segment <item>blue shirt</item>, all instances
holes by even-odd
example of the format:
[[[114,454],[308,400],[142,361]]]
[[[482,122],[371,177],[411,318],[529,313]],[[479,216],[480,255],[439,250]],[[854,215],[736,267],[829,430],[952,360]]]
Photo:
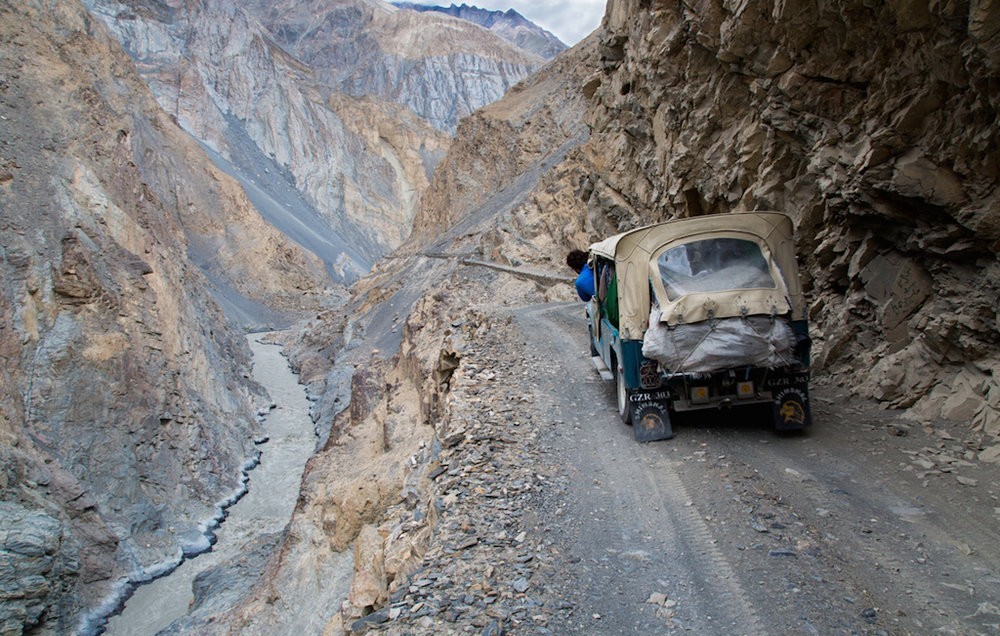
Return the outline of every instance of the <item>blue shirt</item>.
[[[581,300],[588,301],[592,298],[595,292],[595,282],[593,272],[589,266],[585,266],[579,274],[575,282],[575,287]]]

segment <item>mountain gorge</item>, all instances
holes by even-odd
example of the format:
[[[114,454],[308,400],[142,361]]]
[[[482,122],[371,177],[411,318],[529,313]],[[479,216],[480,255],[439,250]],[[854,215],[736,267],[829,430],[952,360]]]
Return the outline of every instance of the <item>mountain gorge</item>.
[[[971,459],[1000,456],[999,129],[1000,12],[994,3],[768,2],[610,0],[602,28],[547,64],[471,24],[370,1],[127,2],[0,4],[0,190],[4,319],[0,331],[5,399],[0,408],[0,535],[17,577],[0,568],[5,591],[0,624],[9,633],[64,633],[95,628],[94,608],[111,599],[127,575],[139,580],[198,548],[255,459],[267,397],[251,379],[244,330],[299,323],[285,335],[288,357],[309,391],[319,442],[307,468],[295,513],[264,568],[222,567],[199,581],[195,604],[166,633],[231,634],[498,631],[541,614],[512,568],[566,562],[517,506],[526,492],[559,489],[541,458],[522,450],[519,417],[539,397],[524,376],[533,343],[513,341],[513,308],[574,299],[564,253],[619,231],[674,217],[776,208],[793,216],[810,308],[815,378],[859,398],[871,398],[931,431],[939,428],[967,442]],[[503,527],[478,528],[457,510],[484,500],[501,507]],[[451,583],[459,590],[445,604],[403,603],[404,596]],[[354,571],[349,591],[336,588],[346,554]],[[527,473],[514,478],[495,462],[505,453]],[[545,415],[543,425],[578,434],[579,427]],[[480,547],[515,563],[475,560]],[[242,595],[238,603],[217,591],[220,579]]]
[[[240,306],[257,320],[287,321],[289,316],[324,306],[331,284],[319,261],[262,220],[236,182],[210,164],[199,146],[177,127],[150,96],[128,57],[81,6],[66,3],[55,10],[29,3],[0,6],[0,51],[4,68],[0,89],[2,127],[0,206],[2,213],[3,328],[2,479],[5,602],[2,617],[3,630],[39,629],[46,633],[73,633],[87,614],[118,591],[124,576],[176,562],[182,552],[206,548],[206,532],[220,517],[219,505],[243,491],[243,470],[256,458],[257,410],[268,404],[263,389],[248,380],[249,356],[241,327],[225,317],[209,291],[240,298]],[[214,256],[200,266],[185,256],[197,249]]]
[[[133,584],[166,571],[185,555],[206,549],[227,505],[240,496],[264,435],[258,421],[270,401],[250,375],[245,330],[280,326],[341,301],[343,285],[367,271],[376,256],[404,239],[419,196],[449,142],[449,135],[385,96],[351,96],[316,81],[325,69],[311,68],[284,48],[246,11],[226,3],[80,4],[2,3],[0,92],[0,208],[2,212],[4,399],[2,406],[2,533],[7,565],[0,574],[6,594],[0,613],[4,633],[90,633]],[[483,82],[452,114],[476,107],[540,63],[487,34],[482,56],[463,34],[453,35],[455,55],[441,67],[450,71],[471,63],[482,78],[502,66],[496,89]],[[396,13],[389,5],[359,3],[340,30],[365,34],[364,21]],[[396,37],[418,28],[404,23],[394,25]],[[296,39],[306,56],[309,37]]]
[[[247,595],[236,605],[221,602],[223,586],[205,587],[189,616],[174,624],[178,632],[268,634],[280,629],[339,634],[405,587],[439,532],[434,475],[478,428],[470,413],[482,379],[496,370],[464,366],[479,338],[505,321],[496,315],[497,306],[568,299],[571,287],[560,273],[564,244],[577,244],[586,237],[583,217],[579,215],[579,186],[586,176],[579,150],[589,135],[583,119],[588,102],[578,88],[598,69],[596,40],[591,37],[518,85],[507,97],[464,120],[416,219],[414,235],[393,255],[381,260],[372,272],[354,286],[347,306],[324,311],[301,325],[286,351],[316,401],[312,410],[324,444],[307,466],[300,502],[281,545],[263,573],[246,576]],[[353,555],[353,580],[347,592],[337,588],[343,553]],[[237,576],[233,568],[221,568],[205,580]],[[539,268],[537,275],[518,271],[529,263]]]
[[[996,158],[997,91],[990,81],[997,56],[996,17],[985,4],[923,11],[911,5],[780,3],[731,9],[722,2],[671,3],[611,2],[601,31],[460,124],[457,136],[423,198],[410,239],[354,289],[349,312],[329,314],[308,324],[291,356],[320,400],[315,417],[332,428],[328,442],[310,465],[287,542],[246,602],[233,609],[208,608],[197,625],[236,624],[243,633],[266,633],[287,611],[306,602],[311,627],[330,631],[375,629],[395,633],[431,633],[464,620],[441,599],[437,610],[393,601],[414,588],[412,573],[449,578],[448,559],[473,543],[461,517],[448,519],[456,500],[463,474],[475,485],[486,453],[509,426],[493,411],[476,410],[490,395],[527,400],[490,383],[492,370],[482,367],[481,342],[510,324],[506,307],[570,298],[570,286],[558,284],[565,250],[632,227],[673,217],[758,209],[781,209],[794,217],[810,302],[816,378],[855,395],[874,398],[923,426],[959,435],[988,462],[999,450],[996,354],[998,350]],[[354,583],[340,612],[330,613],[331,591],[306,583],[323,579],[330,556],[311,547],[318,543],[354,553]],[[477,572],[475,595],[518,599],[509,570]],[[506,546],[504,533],[476,544]],[[333,362],[316,352],[339,351]]]
[[[419,196],[444,153],[459,118],[498,98],[513,84],[539,66],[543,61],[468,23],[396,9],[380,2],[340,1],[234,3],[220,0],[189,6],[88,0],[88,7],[103,19],[129,52],[163,108],[176,117],[181,126],[208,147],[220,165],[257,193],[258,206],[277,227],[323,259],[334,278],[348,284],[369,269],[373,258],[397,246],[407,235]]]

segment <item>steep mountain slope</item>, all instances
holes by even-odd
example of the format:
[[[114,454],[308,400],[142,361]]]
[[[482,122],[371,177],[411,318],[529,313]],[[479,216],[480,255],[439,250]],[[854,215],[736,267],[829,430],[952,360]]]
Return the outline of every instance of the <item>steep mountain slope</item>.
[[[255,202],[273,224],[324,260],[331,275],[348,283],[369,268],[373,257],[402,239],[408,225],[407,210],[427,178],[423,166],[434,162],[447,140],[422,122],[393,108],[369,104],[360,108],[330,97],[330,90],[317,86],[310,68],[281,49],[257,20],[231,2],[214,1],[167,10],[157,3],[90,2],[89,7],[106,22],[137,61],[137,65],[163,108],[174,116],[186,130],[212,150],[218,165],[238,178],[252,192],[257,191]],[[378,124],[358,130],[359,109]],[[392,134],[382,136],[379,129],[393,130]]]
[[[452,3],[449,7],[425,5],[407,2],[394,2],[393,5],[400,8],[416,11],[441,13],[483,26],[522,49],[533,53],[545,59],[552,59],[568,47],[555,36],[531,22],[512,8],[505,11],[494,11],[464,4],[458,5]]]
[[[540,60],[475,27],[438,17],[398,11],[386,3],[358,0],[236,3],[231,0],[215,0],[194,4],[86,0],[89,7],[107,23],[133,57],[164,109],[175,116],[184,128],[211,149],[220,165],[260,196],[254,200],[276,226],[322,258],[333,276],[348,283],[370,267],[373,258],[398,245],[407,235],[420,197],[458,119],[503,94],[511,85],[542,64]]]
[[[429,13],[423,14],[397,9],[379,0],[321,0],[268,2],[264,0],[255,0],[247,6],[283,48],[313,69],[319,82],[327,87],[354,96],[374,96],[401,104],[442,131],[453,133],[459,120],[480,107],[501,97],[507,89],[539,67],[543,60],[472,24]]]
[[[204,532],[220,515],[219,505],[243,489],[242,469],[257,456],[252,438],[260,433],[255,413],[266,398],[249,377],[249,352],[240,326],[226,319],[212,295],[233,300],[234,311],[253,324],[276,322],[322,306],[328,284],[321,263],[263,222],[234,180],[212,166],[202,150],[157,105],[120,47],[78,2],[68,1],[0,3],[0,313],[0,388],[0,548],[5,558],[0,573],[0,627],[6,633],[65,634],[86,631],[86,614],[120,587],[125,579],[176,561],[183,551],[208,547]]]

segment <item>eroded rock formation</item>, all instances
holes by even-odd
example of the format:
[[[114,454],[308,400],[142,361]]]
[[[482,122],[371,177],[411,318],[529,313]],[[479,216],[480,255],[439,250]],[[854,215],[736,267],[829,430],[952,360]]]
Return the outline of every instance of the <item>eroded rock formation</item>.
[[[218,160],[252,191],[261,190],[257,204],[273,224],[322,258],[333,276],[349,283],[368,270],[375,257],[399,245],[408,234],[420,197],[460,118],[495,99],[541,64],[543,59],[521,50],[477,26],[436,15],[398,10],[386,3],[353,0],[237,3],[221,0],[195,4],[90,0],[86,2],[109,26],[133,57],[162,107],[219,156]]]
[[[835,374],[859,392],[895,407],[915,407],[910,414],[925,421],[943,417],[992,437],[1000,435],[997,257],[1000,237],[998,92],[994,79],[998,69],[1000,12],[995,4],[978,2],[946,4],[831,2],[726,3],[712,0],[676,3],[611,0],[606,17],[607,34],[601,41],[602,72],[587,82],[595,102],[587,118],[594,130],[588,147],[595,169],[587,205],[592,218],[610,217],[622,228],[676,216],[758,209],[780,209],[795,217],[812,307],[815,372]]]
[[[204,531],[220,514],[219,505],[243,489],[241,469],[255,458],[256,409],[265,396],[249,378],[249,353],[240,327],[225,316],[211,294],[229,291],[249,324],[265,324],[323,306],[324,288],[330,284],[319,261],[263,222],[236,182],[214,167],[201,149],[158,107],[117,42],[77,2],[0,3],[0,253],[0,389],[0,548],[9,560],[0,570],[0,632],[62,634],[88,631],[86,616],[127,577],[177,561],[182,551],[207,547]],[[187,255],[201,248],[207,254],[196,266]]]

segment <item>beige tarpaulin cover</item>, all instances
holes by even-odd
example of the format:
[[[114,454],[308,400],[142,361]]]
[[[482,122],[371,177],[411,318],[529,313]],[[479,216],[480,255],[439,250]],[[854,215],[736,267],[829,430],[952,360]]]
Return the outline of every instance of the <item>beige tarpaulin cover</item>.
[[[668,221],[623,233],[590,245],[591,255],[613,260],[618,281],[619,329],[623,339],[641,339],[648,325],[651,303],[658,304],[662,321],[671,325],[699,322],[711,317],[721,318],[751,315],[791,314],[791,320],[805,319],[805,303],[798,274],[792,222],[788,216],[777,212],[747,212],[712,215]],[[657,257],[674,247],[710,238],[727,238],[748,240],[758,243],[776,287],[713,291],[687,294],[674,299],[669,298],[659,272]],[[651,287],[655,297],[649,296]]]

